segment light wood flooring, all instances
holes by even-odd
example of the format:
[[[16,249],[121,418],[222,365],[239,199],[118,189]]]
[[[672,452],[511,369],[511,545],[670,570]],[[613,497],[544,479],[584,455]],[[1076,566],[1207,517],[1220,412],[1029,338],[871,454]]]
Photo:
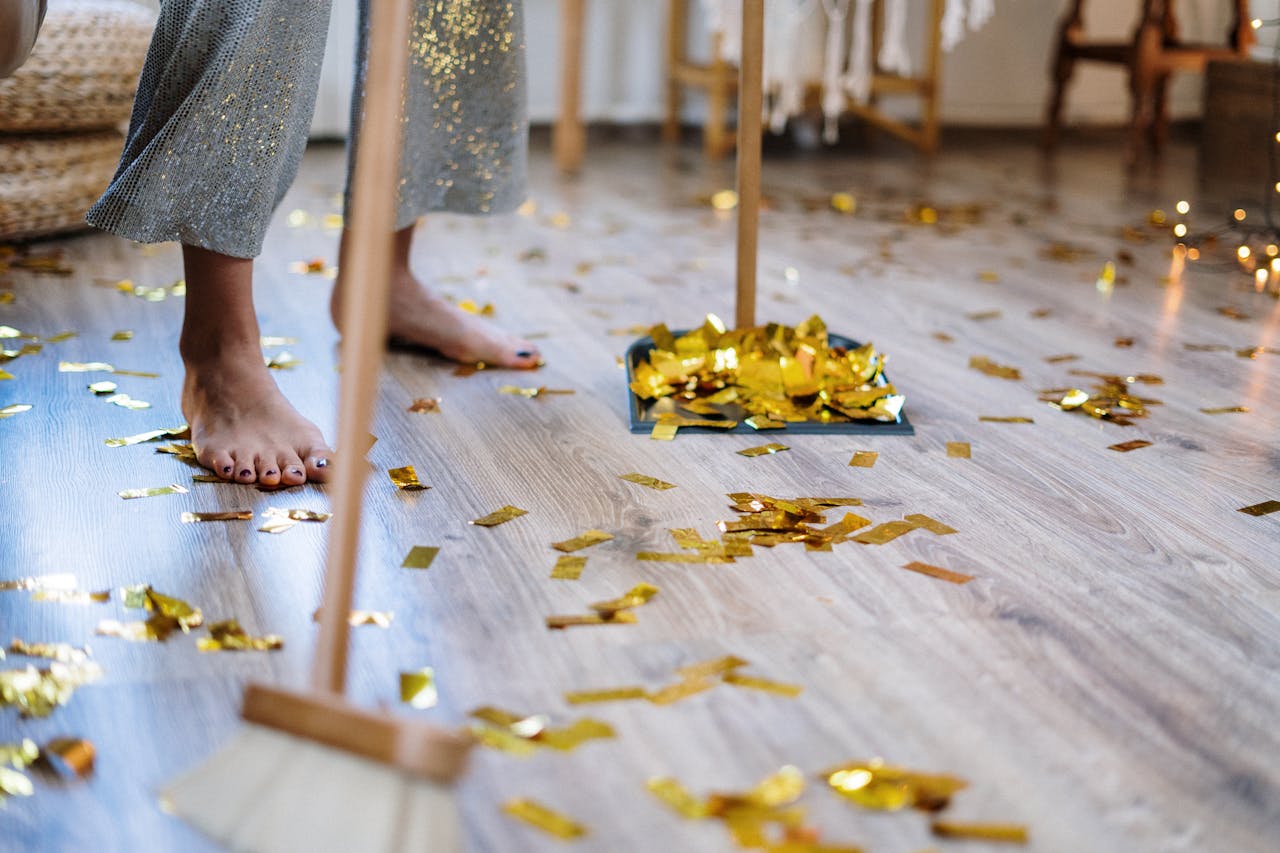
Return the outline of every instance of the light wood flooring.
[[[801,802],[826,840],[881,853],[996,850],[1003,846],[932,839],[923,814],[866,812],[832,794],[813,774],[846,760],[872,758],[969,779],[948,812],[952,819],[1025,823],[1035,851],[1270,851],[1280,836],[1280,514],[1252,518],[1237,509],[1280,497],[1280,355],[1188,350],[1184,344],[1280,347],[1280,303],[1225,266],[1193,266],[1170,284],[1169,237],[1144,226],[1149,212],[1188,197],[1200,228],[1219,221],[1199,211],[1192,148],[1175,144],[1161,174],[1125,173],[1118,145],[1073,143],[1046,166],[1029,144],[996,136],[950,142],[931,165],[891,143],[841,156],[766,157],[759,319],[793,323],[819,311],[832,330],[882,347],[917,430],[915,437],[682,434],[670,444],[627,432],[625,378],[616,363],[637,324],[693,325],[709,310],[731,318],[733,221],[698,198],[732,184],[728,166],[706,167],[697,150],[623,141],[593,146],[580,180],[560,181],[543,146],[533,149],[535,213],[488,220],[439,217],[423,227],[414,257],[424,278],[446,295],[496,306],[495,322],[538,338],[548,364],[538,373],[485,372],[460,378],[445,363],[412,353],[390,353],[375,422],[357,607],[395,612],[391,628],[355,628],[351,692],[356,701],[450,725],[481,704],[551,716],[554,726],[588,715],[613,724],[618,737],[526,759],[480,748],[460,793],[470,851],[727,851],[736,849],[721,823],[684,821],[644,790],[650,776],[675,776],[695,793],[744,790],[787,763],[812,780]],[[268,495],[246,486],[190,483],[192,469],[146,445],[111,449],[103,439],[178,424],[180,299],[151,303],[112,289],[117,280],[166,286],[181,276],[176,246],[147,249],[98,233],[53,242],[76,272],[65,279],[18,270],[0,276],[14,302],[0,305],[0,322],[42,337],[73,329],[79,336],[8,363],[0,404],[31,403],[31,411],[0,421],[0,579],[71,571],[89,591],[142,582],[286,643],[279,653],[200,654],[189,635],[152,645],[93,636],[100,619],[139,618],[120,604],[38,603],[22,592],[0,592],[2,638],[89,644],[106,674],[44,720],[0,715],[0,742],[71,735],[97,744],[97,773],[81,784],[33,772],[37,791],[0,811],[0,848],[19,850],[207,850],[211,845],[156,807],[162,784],[207,757],[236,730],[240,689],[247,679],[302,686],[313,639],[326,529],[313,523],[273,537],[246,523],[180,524],[182,510],[328,506],[322,487]],[[257,269],[263,334],[296,336],[297,367],[277,374],[286,393],[331,436],[335,430],[335,334],[327,322],[328,279],[289,272],[291,262],[335,256],[336,230],[286,224],[288,212],[335,213],[344,164],[340,147],[315,146],[280,211]],[[842,543],[826,554],[783,545],[729,565],[646,564],[635,552],[676,550],[666,530],[693,526],[709,537],[736,490],[780,496],[858,496],[876,522],[924,512],[958,529],[952,537],[916,532],[883,546]],[[797,699],[723,686],[671,706],[626,702],[569,707],[565,691],[669,682],[676,667],[730,653],[749,660],[749,673],[804,686]],[[1069,369],[1164,378],[1136,393],[1164,401],[1134,426],[1121,427],[1038,403],[1038,390],[1089,383]],[[645,580],[662,589],[630,625],[547,631],[545,615],[576,612]],[[84,388],[104,374],[57,373],[58,360],[105,361],[161,378],[109,377],[152,408],[135,412],[106,404]],[[501,803],[527,795],[588,826],[586,839],[563,843],[501,814]],[[580,581],[549,580],[555,543],[595,527],[616,538],[592,549]],[[399,704],[398,672],[434,666],[441,704],[420,712]],[[963,587],[900,569],[913,559],[977,576]],[[431,491],[397,493],[382,471],[412,463]],[[531,400],[496,392],[501,384],[544,385],[577,393]],[[529,515],[490,530],[466,523],[508,503]],[[184,483],[189,494],[122,501],[117,490]],[[969,369],[974,354],[1022,369],[1017,382]],[[399,568],[413,544],[441,547],[429,571]],[[937,226],[905,224],[902,213],[921,202],[942,211]],[[856,216],[826,210],[826,196],[841,189],[857,194]],[[616,479],[634,470],[678,485],[659,493]],[[751,460],[733,451],[777,440],[792,450]],[[1113,293],[1094,286],[1105,261],[1118,261]],[[417,397],[441,397],[439,414],[405,412]],[[1042,256],[1057,241],[1082,250],[1075,261]],[[872,469],[847,466],[855,449],[880,453]],[[972,460],[947,458],[947,441],[971,442]],[[979,416],[1031,416],[1033,424],[980,423]],[[1106,448],[1135,438],[1154,444],[1128,454]],[[1198,410],[1233,405],[1250,411],[1210,416]],[[955,206],[981,205],[972,224]]]

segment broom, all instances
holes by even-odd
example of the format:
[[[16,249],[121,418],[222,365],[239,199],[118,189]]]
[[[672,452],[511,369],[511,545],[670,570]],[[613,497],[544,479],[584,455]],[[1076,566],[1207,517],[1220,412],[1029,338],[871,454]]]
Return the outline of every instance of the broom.
[[[365,105],[354,174],[350,241],[342,315],[344,334],[338,446],[348,453],[336,473],[335,517],[329,543],[320,626],[310,692],[300,693],[257,684],[247,686],[241,715],[248,724],[232,742],[206,764],[172,783],[161,803],[196,828],[232,849],[258,851],[453,851],[462,846],[452,783],[462,771],[471,745],[470,737],[358,709],[344,700],[350,609],[355,571],[364,467],[351,450],[361,446],[375,400],[385,331],[394,204],[400,149],[399,109],[406,65],[410,0],[387,0],[371,4]]]

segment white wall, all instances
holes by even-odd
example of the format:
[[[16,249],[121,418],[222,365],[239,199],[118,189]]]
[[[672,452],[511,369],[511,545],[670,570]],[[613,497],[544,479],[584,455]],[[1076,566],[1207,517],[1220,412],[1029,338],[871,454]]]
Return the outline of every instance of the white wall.
[[[997,16],[943,58],[942,120],[955,124],[1034,126],[1041,122],[1048,85],[1048,69],[1057,20],[1067,0],[996,0]],[[661,76],[664,51],[666,3],[661,0],[589,0],[584,114],[590,121],[653,122],[662,116]],[[559,0],[525,0],[528,44],[530,108],[533,121],[550,122],[557,110]],[[320,135],[341,135],[346,129],[355,0],[335,0],[331,33],[314,128]],[[1082,65],[1068,93],[1067,113],[1069,122],[1120,123],[1129,111],[1124,75],[1120,68]],[[1222,40],[1230,15],[1228,0],[1177,0],[1185,39]],[[1089,32],[1127,39],[1140,5],[1137,0],[1093,0],[1087,6]],[[1179,75],[1172,88],[1171,108],[1175,118],[1199,115],[1202,83],[1198,75]],[[1253,0],[1255,16],[1280,16],[1280,0]],[[707,39],[698,19],[691,29],[691,46],[705,53]],[[918,30],[926,0],[912,0],[911,15]],[[695,97],[688,106],[687,118],[698,121],[701,105]],[[889,109],[911,116],[914,105],[907,100]],[[924,39],[913,39],[917,59]]]

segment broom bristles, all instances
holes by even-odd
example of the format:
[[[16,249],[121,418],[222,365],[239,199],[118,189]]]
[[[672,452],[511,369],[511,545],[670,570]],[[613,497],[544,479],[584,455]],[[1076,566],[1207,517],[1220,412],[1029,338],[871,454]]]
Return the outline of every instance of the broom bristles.
[[[163,806],[207,836],[233,850],[261,853],[293,853],[297,851],[426,851],[450,853],[461,849],[460,825],[452,786],[431,783],[401,770],[265,726],[246,724],[233,740],[204,764],[174,782],[162,796]]]

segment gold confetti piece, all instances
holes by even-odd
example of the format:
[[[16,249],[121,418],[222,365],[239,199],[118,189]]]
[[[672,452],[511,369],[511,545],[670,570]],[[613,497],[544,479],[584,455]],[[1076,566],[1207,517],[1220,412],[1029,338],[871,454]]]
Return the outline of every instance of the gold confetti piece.
[[[486,527],[493,527],[527,514],[527,511],[511,505],[507,505],[480,518],[470,521],[469,524]]]
[[[917,525],[904,520],[902,521],[891,521],[878,525],[870,530],[861,533],[853,537],[853,541],[865,544],[882,545],[916,529]]]
[[[114,393],[118,387],[116,383],[111,381],[102,381],[88,384],[87,389],[96,395],[106,395]]]
[[[577,691],[564,694],[565,701],[572,705],[614,701],[645,699],[648,698],[647,690],[639,685],[589,691]]]
[[[262,517],[268,519],[257,529],[261,532],[277,534],[287,531],[300,522],[311,522],[322,523],[331,518],[331,513],[298,508],[286,509],[275,507],[270,507],[262,512]]]
[[[156,592],[149,584],[139,584],[121,588],[124,606],[129,609],[144,609],[161,617],[176,620],[176,626],[182,629],[184,633],[203,624],[203,616],[201,610],[178,598]]]
[[[971,458],[971,446],[969,442],[947,442],[946,447],[947,456],[950,458]]]
[[[189,427],[185,424],[179,427],[154,430],[129,437],[108,439],[104,442],[109,446],[113,447],[130,446],[155,440],[164,437],[171,437],[179,439],[190,439]]]
[[[605,617],[599,613],[559,615],[545,617],[546,627],[553,630],[563,629],[567,627],[620,624],[635,624],[637,620],[635,614],[628,611],[622,611],[611,617]]]
[[[471,299],[465,299],[457,303],[457,307],[462,311],[468,314],[480,316],[493,316],[495,313],[495,308],[491,303],[487,303],[481,306]]]
[[[904,520],[921,529],[927,530],[936,535],[947,535],[957,533],[957,530],[934,519],[924,514],[909,514],[904,516]]]
[[[312,216],[306,210],[296,209],[289,213],[286,220],[289,227],[294,228],[299,228],[311,225],[314,221]]]
[[[127,394],[121,393],[117,393],[106,397],[104,402],[132,410],[140,410],[150,408],[151,404],[144,401],[132,398]]]
[[[32,600],[68,604],[80,604],[103,603],[110,600],[110,591],[91,591],[56,589],[35,589],[32,594]]]
[[[568,395],[576,393],[573,389],[551,389],[544,386],[534,387],[522,387],[511,385],[503,385],[498,388],[498,392],[502,394],[515,395],[524,397],[528,399],[540,398],[549,395]]]
[[[1203,352],[1230,351],[1231,347],[1219,344],[1206,344],[1184,343],[1184,349],[1190,351]]]
[[[732,563],[736,561],[733,557],[721,554],[712,554],[700,553],[692,554],[688,553],[638,552],[635,558],[642,561],[676,563],[714,564]]]
[[[197,649],[202,652],[229,651],[275,651],[283,648],[283,639],[275,634],[259,637],[254,637],[247,634],[235,619],[230,619],[211,624],[209,628],[211,637],[197,639]]]
[[[1011,380],[1021,379],[1020,370],[1014,367],[997,364],[985,356],[972,356],[969,361],[969,367],[990,376]]]
[[[0,581],[0,591],[43,590],[74,590],[77,586],[76,577],[68,572],[48,575],[21,578],[13,580]]]
[[[856,213],[857,205],[857,199],[853,194],[846,192],[836,192],[831,195],[830,200],[830,205],[832,209],[842,214],[851,215]]]
[[[786,429],[786,421],[776,420],[763,415],[755,415],[745,419],[745,423],[753,429],[758,431],[776,429]]]
[[[646,784],[648,790],[686,819],[702,819],[709,816],[708,810],[704,801],[697,798],[681,785],[676,779],[667,777],[656,777],[648,780]]]
[[[12,404],[0,408],[0,420],[9,418],[17,414],[24,413],[32,409],[31,404]]]
[[[967,314],[966,317],[973,321],[985,321],[1002,317],[1002,311],[998,310],[987,310],[989,311],[976,312]]]
[[[218,483],[231,482],[212,474],[197,473],[192,476],[193,482],[208,483]]]
[[[414,400],[407,410],[409,413],[438,413],[440,409],[441,398],[419,398]]]
[[[86,739],[74,738],[56,738],[46,743],[41,751],[44,758],[62,778],[85,778],[92,773],[96,754],[93,744]]]
[[[559,557],[550,575],[550,579],[567,580],[578,580],[585,568],[587,557],[577,557],[565,555]]]
[[[1269,500],[1261,503],[1240,508],[1238,511],[1252,516],[1263,516],[1280,511],[1280,500]]]
[[[245,521],[252,520],[254,513],[250,510],[237,510],[232,511],[190,512],[183,512],[180,517],[182,523],[225,521]]]
[[[276,336],[260,336],[260,347],[271,347],[295,345],[298,343],[298,338],[294,337]]]
[[[739,450],[736,454],[748,457],[758,457],[764,455],[770,455],[789,450],[789,447],[778,443],[771,443],[766,445]]]
[[[269,357],[264,356],[264,363],[269,369],[280,370],[292,369],[302,363],[302,362],[290,353],[286,351],[281,352]]]
[[[15,378],[14,374],[13,374],[2,368],[0,368],[0,380],[11,380]]]
[[[1114,346],[1118,348],[1131,348],[1135,342],[1135,338],[1131,337],[1117,337],[1114,341]]]
[[[1242,321],[1250,319],[1250,316],[1234,306],[1223,306],[1216,309],[1219,314],[1228,318],[1235,320]]]
[[[983,282],[988,283],[998,283],[1000,279],[999,273],[993,270],[983,270],[978,272],[978,279]]]
[[[1200,411],[1205,414],[1214,415],[1232,413],[1247,413],[1250,411],[1248,407],[1242,406],[1234,406],[1232,407],[1206,408],[1201,408]]]
[[[110,340],[118,342],[131,341],[134,336],[134,332],[131,330],[119,330],[112,334]]]
[[[103,620],[98,623],[95,633],[102,636],[108,636],[135,642],[164,642],[178,626],[176,620],[157,615],[143,621],[122,622],[115,620]]]
[[[180,443],[170,442],[156,447],[156,453],[165,454],[174,456],[183,461],[194,466],[198,466],[197,455],[194,446],[189,443]]]
[[[551,544],[554,549],[568,553],[574,552],[614,539],[613,535],[601,530],[591,529],[580,535],[571,539]]]
[[[621,479],[656,490],[668,490],[676,487],[675,485],[658,479],[637,473],[627,473],[629,474],[619,475],[619,479]]]
[[[659,422],[654,425],[650,435],[651,439],[655,440],[672,441],[676,436],[680,425],[673,423],[665,423]]]
[[[390,611],[376,611],[353,609],[348,613],[348,624],[353,627],[370,626],[389,629],[394,620],[394,613]],[[320,612],[318,609],[313,615],[313,621],[319,621]]]
[[[1144,440],[1132,440],[1126,442],[1110,445],[1107,449],[1119,452],[1129,452],[1134,450],[1152,446],[1152,442]]]
[[[620,612],[644,605],[650,601],[659,591],[658,587],[651,584],[641,582],[618,598],[594,603],[588,606],[604,617],[612,617]]]
[[[973,580],[975,576],[956,572],[917,561],[913,561],[902,566],[902,568],[958,584],[963,584]]]
[[[29,643],[18,638],[13,638],[9,647],[10,654],[44,658],[61,662],[78,664],[87,661],[91,655],[86,647],[76,647],[66,643]]]
[[[13,327],[6,325],[0,325],[0,339],[9,339],[25,337],[31,337],[29,336],[24,336],[21,331]]]
[[[334,213],[329,213],[324,215],[322,221],[322,225],[325,229],[332,230],[337,230],[344,227],[344,218],[342,214]]]
[[[413,465],[388,469],[389,478],[399,491],[423,491],[431,487],[421,483]]]
[[[177,484],[172,484],[162,487],[128,489],[117,493],[123,499],[133,499],[174,494],[184,494],[188,492],[187,489]]]
[[[736,669],[749,665],[748,661],[733,655],[722,657],[680,667],[676,671],[681,677],[687,680],[699,680],[724,675]]]
[[[563,729],[544,728],[532,738],[539,744],[562,751],[571,751],[587,741],[597,739],[611,739],[616,737],[616,732],[608,723],[590,718],[582,718]]]
[[[290,273],[303,274],[318,274],[330,278],[335,278],[337,273],[336,267],[331,266],[326,264],[325,260],[321,258],[314,258],[306,261],[297,261],[290,264],[289,269]]]
[[[648,694],[648,698],[651,703],[663,706],[673,704],[713,688],[717,682],[709,679],[686,679],[667,686]]]
[[[6,291],[0,291],[0,305],[11,304],[15,301],[15,295],[13,291],[4,290]]]
[[[524,822],[560,839],[574,839],[587,835],[587,828],[568,816],[544,806],[529,798],[517,798],[507,801],[502,807],[504,812],[518,820]]]
[[[96,663],[66,664],[56,661],[51,663],[48,669],[37,669],[31,665],[23,669],[0,671],[0,706],[18,708],[22,717],[47,717],[56,707],[67,704],[78,687],[97,681],[102,677],[102,669]]]
[[[1029,840],[1029,834],[1026,826],[1017,824],[980,823],[949,821],[932,821],[930,829],[936,836],[947,838],[961,838],[1026,844]]]
[[[46,343],[60,343],[78,337],[78,333],[73,331],[66,331],[44,338]]]
[[[980,416],[978,421],[992,423],[1034,423],[1033,418],[1021,417],[985,416]]]
[[[527,757],[537,751],[537,746],[529,739],[520,737],[505,729],[479,725],[469,726],[469,731],[483,745],[521,757]]]
[[[932,332],[932,337],[942,343],[952,343],[956,339],[951,335],[944,332]]]
[[[440,551],[439,547],[433,546],[422,546],[418,545],[411,548],[401,565],[402,568],[415,569],[428,569]]]
[[[1061,354],[1059,355],[1049,356],[1044,358],[1044,362],[1052,364],[1068,362],[1078,360],[1081,356],[1074,354]]]
[[[856,451],[851,459],[849,463],[849,467],[870,468],[874,466],[878,458],[878,453],[869,451]]]
[[[1029,313],[1029,316],[1034,319],[1042,319],[1052,315],[1052,310],[1048,308],[1038,308],[1040,309],[1035,309]]]
[[[725,683],[740,687],[753,689],[790,697],[796,697],[803,691],[803,687],[799,685],[789,684],[735,672],[728,672],[721,678]]]
[[[854,762],[820,772],[833,791],[863,807],[876,810],[895,811],[909,807],[932,812],[945,808],[954,793],[968,786],[965,780],[946,774],[930,774],[887,765],[879,757],[866,762]]]
[[[738,195],[736,191],[729,189],[724,189],[712,193],[708,199],[708,202],[714,209],[724,211],[731,210],[737,207],[738,203]]]
[[[434,677],[434,671],[432,667],[426,667],[416,671],[406,672],[400,672],[399,676],[401,701],[416,709],[426,709],[436,706],[438,702],[438,695]]]

